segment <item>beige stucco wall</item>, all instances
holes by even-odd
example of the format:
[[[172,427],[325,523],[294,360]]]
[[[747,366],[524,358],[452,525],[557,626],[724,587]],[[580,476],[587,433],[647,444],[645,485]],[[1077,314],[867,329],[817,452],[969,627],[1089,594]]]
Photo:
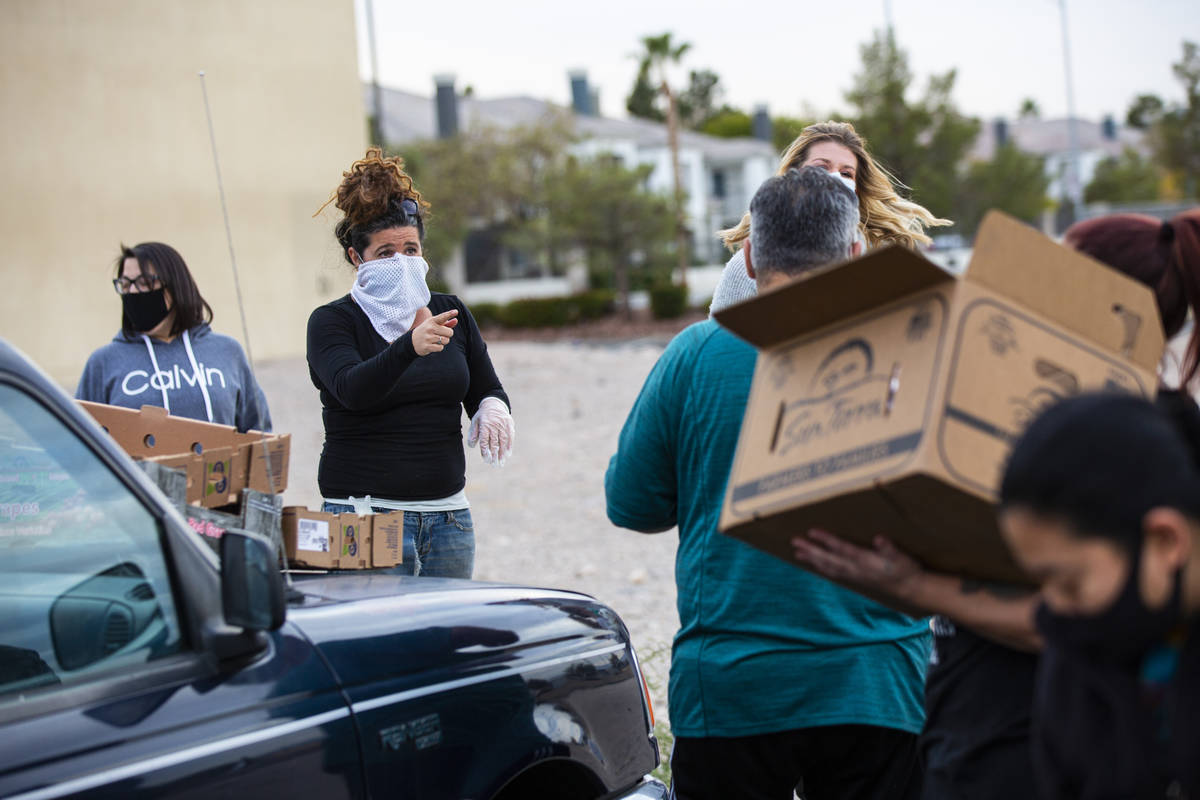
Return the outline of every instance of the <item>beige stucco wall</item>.
[[[88,354],[115,334],[120,320],[119,300],[109,284],[118,242],[165,241],[180,250],[215,313],[214,328],[243,340],[198,73],[205,71],[255,361],[303,354],[306,319],[312,307],[347,290],[349,278],[332,237],[333,216],[311,217],[366,144],[365,117],[358,74],[353,0],[1,0],[0,5],[0,268],[0,333],[72,390]]]

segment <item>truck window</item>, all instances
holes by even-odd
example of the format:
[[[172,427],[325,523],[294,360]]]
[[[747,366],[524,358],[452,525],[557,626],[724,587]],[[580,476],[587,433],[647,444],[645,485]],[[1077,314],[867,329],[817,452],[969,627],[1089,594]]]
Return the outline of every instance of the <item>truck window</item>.
[[[179,652],[182,639],[161,541],[161,523],[78,437],[35,399],[14,386],[0,384],[0,700],[45,687],[75,683]]]

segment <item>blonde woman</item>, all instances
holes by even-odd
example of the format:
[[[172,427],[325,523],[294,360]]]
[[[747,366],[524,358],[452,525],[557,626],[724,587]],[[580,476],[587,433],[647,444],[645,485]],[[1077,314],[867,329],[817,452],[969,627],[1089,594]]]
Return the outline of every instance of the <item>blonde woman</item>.
[[[778,170],[781,175],[794,168],[815,165],[840,176],[847,187],[857,195],[860,215],[859,230],[868,248],[895,243],[912,248],[932,243],[925,228],[953,224],[950,220],[936,217],[923,207],[901,197],[895,188],[904,186],[874,160],[866,148],[866,143],[850,123],[828,121],[807,126],[785,151]],[[713,312],[755,295],[755,283],[747,276],[741,248],[742,242],[749,236],[750,216],[748,211],[737,226],[716,233],[733,254],[722,275],[710,308]]]

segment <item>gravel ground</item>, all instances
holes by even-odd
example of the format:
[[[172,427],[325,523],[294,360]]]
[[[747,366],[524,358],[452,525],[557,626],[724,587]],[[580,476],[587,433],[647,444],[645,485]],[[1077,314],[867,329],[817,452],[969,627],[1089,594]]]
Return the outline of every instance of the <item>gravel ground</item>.
[[[665,718],[669,642],[678,625],[673,570],[677,532],[644,535],[613,527],[606,519],[603,476],[625,418],[643,382],[673,331],[670,327],[635,331],[644,338],[628,341],[605,340],[551,341],[492,340],[489,345],[492,360],[513,402],[516,439],[513,455],[503,469],[485,465],[475,450],[468,454],[467,491],[477,532],[475,578],[577,590],[594,596],[614,608],[627,624],[646,668],[657,714]],[[319,400],[302,359],[261,364],[257,375],[268,397],[276,431],[293,433],[289,483],[284,504],[320,507],[315,473],[323,438]]]

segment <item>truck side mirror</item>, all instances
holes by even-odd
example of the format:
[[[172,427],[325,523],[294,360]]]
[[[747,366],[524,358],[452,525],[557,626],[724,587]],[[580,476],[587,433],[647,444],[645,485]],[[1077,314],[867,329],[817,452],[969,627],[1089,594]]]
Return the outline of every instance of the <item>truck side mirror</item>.
[[[283,579],[274,550],[266,538],[246,531],[227,530],[220,540],[222,601],[225,623],[251,631],[272,631],[281,627],[286,617],[286,603]]]

